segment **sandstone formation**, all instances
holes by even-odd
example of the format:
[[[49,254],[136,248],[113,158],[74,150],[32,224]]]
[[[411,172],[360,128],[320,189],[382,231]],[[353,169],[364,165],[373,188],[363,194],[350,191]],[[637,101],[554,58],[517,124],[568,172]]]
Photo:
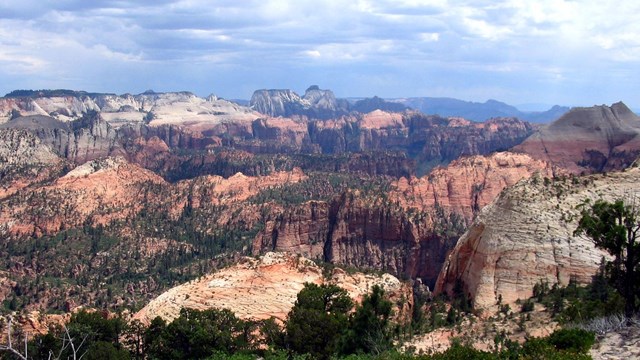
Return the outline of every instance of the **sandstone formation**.
[[[62,229],[77,226],[86,222],[105,225],[116,219],[122,219],[133,216],[146,207],[155,208],[174,217],[179,217],[185,206],[196,208],[235,204],[243,202],[263,189],[298,182],[306,178],[299,168],[289,172],[276,172],[263,177],[249,177],[239,173],[226,179],[219,176],[205,176],[172,184],[168,183],[156,174],[129,162],[121,157],[109,157],[88,162],[75,168],[56,180],[51,184],[29,188],[0,204],[0,233],[21,234],[53,234]],[[158,198],[159,192],[167,193],[165,198]],[[33,199],[26,203],[20,199]],[[224,219],[231,217],[230,212]]]
[[[153,125],[170,124],[181,124],[201,129],[205,129],[227,122],[249,122],[258,118],[258,114],[250,110],[214,96],[204,99],[187,92],[167,93],[146,92],[138,95],[91,94],[83,92],[65,91],[45,91],[41,92],[29,92],[15,96],[0,98],[0,123],[4,123],[14,118],[16,114],[24,116],[33,115],[51,116],[63,122],[79,119],[85,114],[93,111],[101,113],[103,118],[113,126],[118,127],[123,124],[147,122]]]
[[[322,90],[317,86],[310,86],[302,97],[293,91],[288,89],[258,90],[254,92],[250,101],[250,107],[260,113],[274,117],[290,117],[296,115],[301,115],[313,118],[327,119],[337,117],[349,113],[348,103],[343,100],[337,100],[331,90]]]
[[[503,152],[486,157],[478,156],[456,160],[446,167],[434,170],[430,175],[420,178],[405,178],[392,182],[386,192],[386,200],[378,195],[373,196],[360,192],[347,192],[329,201],[309,201],[296,206],[274,211],[278,215],[272,215],[266,219],[264,229],[256,237],[253,244],[253,253],[258,254],[267,251],[285,251],[298,253],[311,258],[353,267],[379,269],[395,274],[422,278],[427,285],[433,285],[448,252],[454,245],[465,224],[470,222],[475,214],[506,187],[535,174],[539,177],[553,177],[552,169],[543,161],[535,160],[526,155]]]
[[[32,133],[59,156],[77,164],[107,156],[121,156],[170,178],[180,178],[176,173],[196,173],[193,156],[204,156],[213,149],[231,149],[256,154],[318,154],[350,156],[354,153],[369,153],[381,160],[357,170],[371,175],[384,174],[399,176],[427,173],[434,166],[447,163],[462,155],[486,154],[518,144],[533,131],[533,126],[515,119],[496,119],[483,123],[474,123],[461,119],[426,116],[416,112],[393,113],[376,110],[367,114],[354,113],[336,118],[321,119],[298,116],[291,118],[262,117],[246,108],[212,97],[205,100],[188,93],[147,93],[136,95],[89,94],[80,92],[53,91],[0,99],[0,111],[6,114],[5,123],[0,124],[0,132],[21,129]],[[306,92],[307,101],[326,110],[334,108],[333,97],[326,91],[312,87]],[[134,119],[134,114],[143,114],[144,121]],[[177,156],[184,151],[193,152],[188,156]],[[318,163],[307,162],[311,171]],[[212,174],[221,175],[223,170],[219,169]]]
[[[405,208],[432,209],[436,206],[442,207],[446,212],[460,214],[469,222],[485,206],[491,202],[505,188],[513,185],[522,179],[530,177],[535,174],[542,177],[553,177],[555,173],[561,173],[562,169],[554,169],[544,161],[534,159],[528,155],[509,152],[498,152],[485,156],[479,155],[461,158],[453,161],[448,166],[436,168],[427,175],[420,178],[401,178],[393,183],[393,187],[390,192],[391,197],[398,200]]]
[[[521,144],[514,147],[514,151],[527,153],[536,158],[547,161],[555,166],[567,169],[575,174],[615,170],[627,167],[640,155],[640,118],[636,115],[624,104],[620,102],[609,107],[604,105],[587,108],[574,108],[553,123],[540,129]]]
[[[163,184],[164,180],[154,173],[131,164],[122,158],[107,158],[88,162],[77,167],[51,184],[24,190],[0,204],[0,234],[52,234],[62,229],[81,225],[89,218],[93,224],[106,224],[115,219],[121,219],[136,212],[146,202],[139,188],[153,184]]]
[[[558,283],[565,286],[572,277],[581,283],[589,282],[596,271],[604,253],[596,248],[589,238],[573,236],[579,216],[578,206],[586,200],[604,199],[610,201],[637,195],[637,185],[640,178],[640,168],[634,167],[622,172],[571,178],[562,177],[551,181],[536,177],[522,181],[505,191],[479,214],[448,257],[437,282],[436,291],[452,293],[458,281],[477,308],[492,308],[500,295],[503,303],[512,303],[519,299],[525,299],[531,297],[534,284],[543,280],[552,285]]]
[[[412,299],[411,288],[391,275],[368,275],[361,273],[350,274],[340,269],[334,269],[323,275],[323,269],[313,262],[303,257],[282,253],[268,253],[258,259],[252,258],[243,258],[238,264],[173,288],[160,295],[133,316],[147,324],[157,316],[170,321],[178,317],[181,307],[202,310],[216,308],[220,309],[225,308],[229,309],[242,319],[253,319],[260,320],[275,317],[283,322],[294,304],[299,291],[303,289],[305,283],[332,283],[344,288],[355,301],[361,300],[362,296],[370,291],[372,286],[381,285],[392,300]],[[396,307],[396,314],[406,315],[411,306],[409,302]]]

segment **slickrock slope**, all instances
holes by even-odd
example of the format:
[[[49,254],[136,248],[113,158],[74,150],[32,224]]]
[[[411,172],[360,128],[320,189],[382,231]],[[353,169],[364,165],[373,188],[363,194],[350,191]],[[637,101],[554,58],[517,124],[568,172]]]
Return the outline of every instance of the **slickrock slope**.
[[[632,163],[640,153],[640,118],[632,112],[625,104],[618,102],[609,107],[604,105],[587,108],[574,108],[556,121],[533,134],[521,144],[515,147],[513,151],[524,152],[536,158],[545,160],[556,166],[565,168],[574,173],[608,171],[624,168]]]
[[[640,169],[635,167],[622,172],[582,177],[561,178],[551,182],[537,177],[521,182],[506,190],[489,206],[483,209],[466,233],[462,236],[445,263],[436,285],[436,292],[451,292],[458,281],[462,283],[464,291],[468,294],[477,308],[489,308],[495,305],[498,297],[502,297],[503,303],[512,303],[519,299],[525,299],[531,297],[533,285],[543,279],[551,285],[557,283],[565,286],[572,276],[582,284],[590,281],[604,253],[596,249],[588,238],[573,236],[580,212],[575,208],[586,199],[603,199],[611,201],[637,194],[640,177]]]
[[[590,351],[590,354],[594,360],[624,360],[640,358],[640,321],[636,318],[633,323],[624,328],[599,336],[595,344]]]
[[[238,264],[173,288],[159,296],[133,316],[148,324],[156,315],[170,321],[178,317],[182,307],[202,310],[214,308],[228,308],[241,318],[266,319],[273,316],[283,321],[294,304],[298,293],[304,286],[305,282],[320,284],[327,282],[335,284],[345,289],[355,301],[359,301],[365,293],[369,292],[374,284],[381,285],[392,299],[399,300],[403,295],[405,299],[411,299],[411,288],[391,275],[385,274],[381,276],[359,273],[349,274],[339,269],[333,270],[329,279],[325,278],[322,268],[306,258],[284,253],[268,253],[258,259],[252,258],[243,258]],[[402,308],[399,313],[406,314],[407,308]]]

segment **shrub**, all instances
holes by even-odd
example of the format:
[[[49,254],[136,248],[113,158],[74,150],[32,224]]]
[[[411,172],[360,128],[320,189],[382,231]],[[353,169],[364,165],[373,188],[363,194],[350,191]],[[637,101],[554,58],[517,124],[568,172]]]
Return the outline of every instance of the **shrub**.
[[[561,329],[556,331],[551,335],[550,335],[548,340],[557,350],[565,350],[576,353],[587,353],[595,341],[595,333],[581,329],[573,328],[575,329]]]

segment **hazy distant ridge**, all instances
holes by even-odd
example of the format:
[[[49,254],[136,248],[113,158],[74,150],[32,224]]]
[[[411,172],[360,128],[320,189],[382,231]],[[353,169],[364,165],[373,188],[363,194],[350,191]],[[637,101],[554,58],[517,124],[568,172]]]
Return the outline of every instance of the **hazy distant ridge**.
[[[531,122],[543,123],[550,122],[557,119],[569,110],[569,107],[556,105],[546,111],[538,112],[528,112],[522,111],[511,105],[495,100],[489,100],[483,103],[466,101],[452,98],[420,97],[415,97],[411,98],[407,98],[387,99],[387,101],[399,103],[427,114],[437,114],[445,117],[454,116],[476,121],[484,121],[491,118],[498,117],[514,117]]]

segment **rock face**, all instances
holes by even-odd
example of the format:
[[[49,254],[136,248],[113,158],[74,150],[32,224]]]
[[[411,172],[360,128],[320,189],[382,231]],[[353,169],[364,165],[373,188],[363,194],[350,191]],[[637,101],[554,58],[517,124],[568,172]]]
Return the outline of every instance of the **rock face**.
[[[533,131],[532,125],[515,119],[496,119],[483,123],[474,123],[460,119],[448,119],[436,116],[426,116],[416,112],[394,113],[377,110],[364,114],[345,115],[344,108],[329,91],[311,87],[299,101],[293,92],[267,91],[260,101],[272,107],[285,109],[291,103],[301,103],[312,114],[293,118],[259,118],[259,114],[248,109],[213,97],[202,99],[188,93],[147,93],[135,95],[90,94],[70,91],[17,94],[24,96],[0,98],[0,115],[4,113],[6,122],[0,124],[0,132],[12,129],[26,130],[35,135],[59,156],[76,164],[107,156],[123,156],[155,171],[191,173],[192,169],[187,168],[192,159],[182,159],[171,153],[177,150],[200,152],[216,148],[230,148],[255,154],[320,154],[335,155],[366,152],[380,158],[379,164],[353,164],[369,168],[361,170],[369,174],[409,175],[425,173],[438,164],[445,164],[463,155],[486,154],[518,144]],[[156,151],[145,146],[151,138],[155,144],[165,143],[166,151]],[[406,171],[407,165],[416,169]],[[337,118],[326,117],[344,115]]]
[[[227,308],[243,319],[267,319],[273,316],[284,322],[288,313],[295,303],[298,292],[303,289],[305,283],[333,283],[347,290],[354,301],[360,301],[363,295],[369,292],[374,285],[381,285],[391,300],[412,299],[411,288],[391,275],[367,275],[360,273],[348,274],[340,269],[335,269],[327,274],[323,274],[323,269],[310,260],[294,255],[282,253],[268,253],[258,259],[244,258],[236,265],[173,288],[154,299],[133,317],[148,323],[157,316],[169,321],[178,317],[181,307],[202,310],[214,308]],[[408,303],[396,308],[396,314],[406,315],[412,304]]]
[[[39,115],[53,117],[64,122],[78,119],[91,112],[100,112],[103,119],[115,127],[125,124],[136,123],[151,123],[152,125],[175,124],[187,125],[196,128],[208,128],[231,121],[240,122],[250,122],[260,116],[250,110],[214,96],[204,99],[187,92],[167,93],[146,92],[138,95],[91,94],[83,92],[63,90],[59,91],[31,91],[12,93],[10,97],[0,98],[0,124],[19,116]]]
[[[388,199],[372,198],[358,192],[346,193],[328,202],[312,201],[284,209],[275,216],[266,220],[264,230],[257,235],[253,244],[253,253],[258,254],[267,251],[287,251],[301,254],[307,257],[352,267],[377,269],[414,278],[419,277],[430,287],[434,284],[447,253],[454,245],[465,223],[470,222],[475,214],[486,205],[503,189],[535,174],[540,177],[552,177],[552,170],[545,162],[533,159],[526,155],[503,152],[486,157],[478,156],[456,160],[446,167],[434,170],[430,175],[421,178],[401,179],[392,183],[387,192]]]
[[[275,117],[288,117],[299,115],[322,119],[334,118],[349,113],[349,108],[348,103],[343,100],[337,100],[331,90],[322,90],[317,86],[310,86],[302,97],[293,91],[288,89],[256,90],[252,96],[250,103],[251,108],[263,114]]]
[[[259,126],[254,126],[254,138],[248,143],[240,139],[234,144],[238,147],[249,150],[256,147],[256,140],[260,140],[264,146],[269,145],[271,149],[281,149],[286,151],[319,152],[325,154],[338,154],[350,152],[385,151],[403,152],[416,161],[419,175],[422,175],[436,165],[445,164],[463,155],[487,154],[500,149],[507,149],[519,143],[534,131],[530,124],[514,119],[496,119],[483,123],[474,123],[460,119],[448,119],[436,116],[426,116],[415,112],[397,113],[389,113],[378,110],[367,114],[359,114],[326,121],[311,121],[300,123],[293,120],[273,121],[263,121]],[[289,122],[285,132],[282,126],[284,122]]]
[[[38,138],[40,142],[46,145],[60,156],[69,160],[74,163],[80,163],[111,155],[124,155],[125,152],[118,140],[118,135],[114,128],[100,118],[96,112],[80,119],[69,122],[62,122],[52,117],[39,115],[16,118],[7,123],[0,125],[0,133],[9,130],[25,130]]]
[[[461,238],[447,259],[437,280],[436,291],[452,293],[456,283],[460,282],[465,292],[477,308],[492,308],[500,295],[504,304],[531,297],[533,286],[542,279],[551,285],[557,283],[565,286],[572,277],[582,283],[589,282],[597,269],[603,252],[596,249],[588,238],[572,236],[580,214],[576,207],[586,199],[603,199],[611,201],[637,193],[637,184],[640,179],[640,168],[631,168],[626,171],[585,177],[563,177],[552,182],[535,177],[521,182],[506,190],[490,205],[483,210]]]
[[[522,144],[515,146],[514,151],[525,152],[536,158],[543,159],[556,166],[569,169],[572,173],[609,171],[617,169],[622,169],[630,165],[640,154],[640,118],[636,115],[623,103],[619,102],[610,107],[602,105],[589,108],[575,108],[548,126],[542,128],[527,139]]]
[[[509,152],[498,152],[485,156],[479,155],[461,158],[452,162],[448,166],[436,168],[426,176],[419,178],[413,177],[408,179],[402,178],[394,183],[394,189],[389,193],[392,197],[398,199],[406,208],[432,209],[437,206],[441,207],[448,213],[455,213],[460,215],[470,222],[481,209],[495,199],[503,189],[535,174],[541,177],[551,177],[562,174],[562,169],[554,169],[544,161],[534,159],[528,155]]]

